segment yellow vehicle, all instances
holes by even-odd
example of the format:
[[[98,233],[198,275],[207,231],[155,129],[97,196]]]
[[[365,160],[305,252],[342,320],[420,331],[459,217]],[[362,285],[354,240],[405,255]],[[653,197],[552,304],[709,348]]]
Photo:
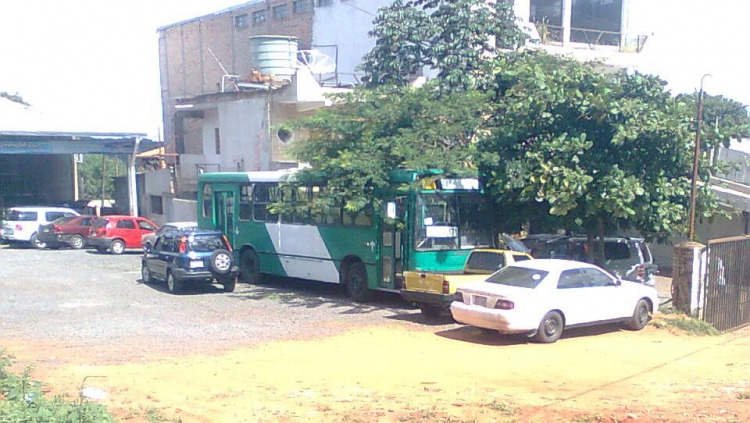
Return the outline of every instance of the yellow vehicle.
[[[462,273],[435,273],[416,271],[404,271],[404,278],[405,287],[401,290],[401,294],[404,299],[419,306],[422,313],[428,317],[437,317],[444,311],[448,310],[453,299],[456,288],[471,282],[486,279],[487,276],[508,265],[520,261],[532,259],[532,256],[524,252],[495,249],[475,249],[468,256]]]

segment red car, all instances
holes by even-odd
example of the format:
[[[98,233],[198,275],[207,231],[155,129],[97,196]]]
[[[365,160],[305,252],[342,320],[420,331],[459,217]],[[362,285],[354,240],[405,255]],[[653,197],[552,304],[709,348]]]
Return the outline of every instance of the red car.
[[[37,238],[48,246],[48,248],[58,248],[65,244],[69,245],[74,249],[80,249],[85,246],[92,226],[97,217],[93,216],[71,216],[60,218],[47,225],[40,225],[39,232]]]
[[[98,218],[91,228],[88,241],[90,246],[94,247],[100,252],[105,252],[108,250],[114,254],[121,254],[127,249],[142,249],[142,236],[154,232],[159,228],[156,224],[146,218],[120,215],[112,215]]]

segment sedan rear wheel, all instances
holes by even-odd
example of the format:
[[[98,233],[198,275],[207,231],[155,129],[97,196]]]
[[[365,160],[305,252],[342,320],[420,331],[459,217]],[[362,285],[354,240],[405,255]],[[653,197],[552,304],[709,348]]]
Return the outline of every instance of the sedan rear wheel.
[[[82,236],[78,234],[74,234],[71,238],[69,242],[71,247],[74,249],[80,249],[84,247],[85,242]]]
[[[546,314],[542,320],[535,335],[536,340],[541,343],[553,343],[557,341],[562,334],[564,325],[562,317],[559,312],[552,311]]]

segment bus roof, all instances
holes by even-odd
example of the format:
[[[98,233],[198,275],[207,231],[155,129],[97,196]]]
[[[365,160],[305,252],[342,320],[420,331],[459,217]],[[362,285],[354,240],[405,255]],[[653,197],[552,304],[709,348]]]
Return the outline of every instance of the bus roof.
[[[217,183],[226,182],[235,183],[258,182],[290,182],[294,180],[295,174],[305,168],[292,168],[270,171],[232,172],[221,172],[203,173],[199,175],[199,181]],[[395,183],[407,183],[416,181],[425,176],[436,176],[445,174],[442,170],[416,170],[398,169],[391,172],[391,181]]]

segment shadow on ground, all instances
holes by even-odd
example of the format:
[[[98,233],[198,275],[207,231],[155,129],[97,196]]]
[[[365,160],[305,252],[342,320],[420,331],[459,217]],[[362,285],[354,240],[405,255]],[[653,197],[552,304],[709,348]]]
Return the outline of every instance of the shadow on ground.
[[[485,345],[492,345],[497,346],[522,344],[534,342],[533,338],[529,338],[524,334],[519,334],[501,335],[496,331],[468,326],[462,326],[462,327],[436,332],[436,335],[446,338],[461,341]],[[580,328],[566,329],[558,342],[563,342],[567,339],[572,339],[580,337],[601,335],[609,333],[617,332],[622,330],[619,324],[607,324]]]

